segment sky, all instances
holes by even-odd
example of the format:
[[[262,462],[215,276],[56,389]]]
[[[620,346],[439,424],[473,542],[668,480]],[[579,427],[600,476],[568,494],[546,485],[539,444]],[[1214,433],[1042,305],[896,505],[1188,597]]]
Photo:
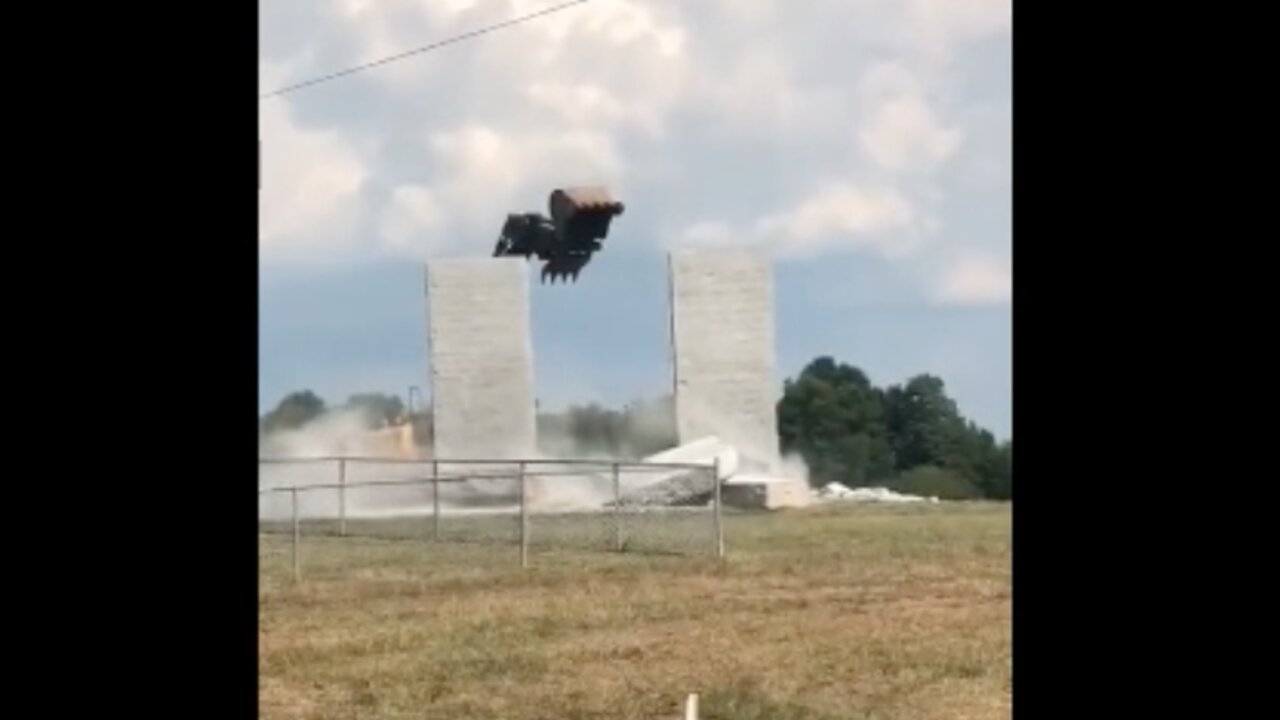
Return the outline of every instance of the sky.
[[[547,196],[556,187],[605,184],[628,208],[576,285],[538,286],[534,272],[532,307],[536,387],[542,407],[594,402],[613,406],[670,391],[665,253],[682,247],[741,247],[769,253],[775,264],[778,387],[819,354],[857,365],[881,386],[927,371],[941,377],[965,414],[1003,439],[1012,433],[1011,0],[591,0],[583,4],[384,66],[260,101],[263,177],[259,215],[260,307],[259,405],[264,412],[289,391],[308,388],[334,403],[362,390],[402,394],[427,384],[424,263],[436,257],[488,256],[508,211],[546,211]],[[274,0],[260,4],[260,93],[270,91],[561,4],[558,0]]]

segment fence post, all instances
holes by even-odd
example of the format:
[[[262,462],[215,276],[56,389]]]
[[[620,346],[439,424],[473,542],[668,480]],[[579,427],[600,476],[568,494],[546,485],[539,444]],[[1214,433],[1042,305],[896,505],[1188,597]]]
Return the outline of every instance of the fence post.
[[[339,532],[340,536],[347,536],[346,517],[346,458],[339,458],[338,464],[339,474]]]
[[[718,456],[714,460],[712,468],[713,476],[713,507],[717,558],[723,560],[725,552],[722,517],[722,495],[720,477],[720,460]]]
[[[528,527],[527,488],[526,467],[524,462],[519,462],[520,503],[520,546],[521,566],[523,570],[528,567]]]
[[[432,474],[433,506],[432,515],[433,519],[432,536],[434,541],[439,541],[440,537],[440,511],[439,488],[439,461],[433,459],[432,464]]]
[[[298,489],[294,486],[291,490],[292,520],[292,565],[293,579],[296,583],[300,578],[300,560],[299,556],[300,534],[300,524],[298,494]]]
[[[618,552],[623,552],[623,539],[622,528],[621,505],[620,466],[616,461],[612,465],[612,476],[614,495],[614,530],[615,550]]]

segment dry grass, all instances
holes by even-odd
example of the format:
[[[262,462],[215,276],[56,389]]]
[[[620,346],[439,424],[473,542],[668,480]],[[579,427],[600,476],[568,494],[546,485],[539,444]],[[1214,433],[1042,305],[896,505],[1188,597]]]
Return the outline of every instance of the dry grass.
[[[1002,718],[1010,716],[1011,656],[1010,506],[944,504],[926,507],[832,508],[726,518],[730,557],[724,569],[704,560],[538,549],[530,570],[522,572],[513,548],[409,541],[306,538],[303,582],[291,583],[287,538],[262,537],[260,607],[260,703],[263,718],[675,718],[686,693],[699,692],[703,717],[742,720],[769,718]]]

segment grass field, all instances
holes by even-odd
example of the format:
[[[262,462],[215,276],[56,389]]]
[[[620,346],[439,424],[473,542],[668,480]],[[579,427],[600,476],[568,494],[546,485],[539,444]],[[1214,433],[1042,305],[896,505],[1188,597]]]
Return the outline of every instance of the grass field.
[[[260,701],[262,718],[350,719],[395,718],[676,718],[685,695],[700,692],[702,717],[747,720],[770,718],[1005,718],[1011,714],[1011,511],[1009,505],[945,504],[923,506],[823,507],[801,511],[726,516],[727,561],[723,569],[704,554],[686,558],[537,547],[529,570],[522,571],[511,546],[329,537],[305,537],[303,580],[292,583],[288,536],[265,535],[260,538]]]

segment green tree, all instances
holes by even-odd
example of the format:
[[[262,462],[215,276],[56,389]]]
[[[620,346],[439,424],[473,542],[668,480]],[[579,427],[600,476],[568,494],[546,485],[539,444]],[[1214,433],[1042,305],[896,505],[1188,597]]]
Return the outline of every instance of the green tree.
[[[921,465],[906,471],[890,483],[891,488],[899,492],[926,497],[936,497],[943,500],[968,500],[982,497],[982,490],[963,474],[955,470],[929,465]]]
[[[883,393],[874,388],[861,369],[821,356],[811,362],[794,380],[788,379],[777,408],[780,445],[784,453],[797,452],[803,457],[809,469],[811,483],[820,485],[835,481],[852,486],[864,485],[890,477],[895,467],[893,450],[885,423]]]
[[[622,456],[635,459],[645,457],[674,447],[679,444],[675,416],[674,398],[668,395],[654,400],[639,400],[626,406],[622,413],[622,445],[620,449]]]
[[[891,386],[886,393],[886,421],[900,471],[923,465],[950,466],[960,459],[958,446],[964,443],[964,426],[955,403],[946,395],[944,381],[936,376],[922,374],[911,378],[902,386]]]
[[[261,421],[261,430],[266,434],[300,428],[323,414],[326,410],[325,402],[310,390],[304,390],[287,394]]]
[[[586,406],[575,406],[568,409],[568,432],[573,439],[580,454],[617,456],[620,450],[622,433],[622,415],[616,411],[607,409],[593,403]]]
[[[981,472],[981,483],[985,496],[993,499],[1012,500],[1012,440],[1007,440],[992,451],[987,458]]]
[[[811,481],[820,485],[835,480],[851,486],[882,483],[901,488],[934,489],[928,494],[954,498],[982,496],[1003,499],[1012,497],[1011,441],[1000,446],[991,432],[964,418],[941,378],[923,373],[884,390],[875,387],[859,368],[821,356],[807,365],[795,379],[786,381],[778,410],[779,440],[784,452],[799,452],[809,467]]]
[[[655,400],[640,400],[628,405],[621,411],[605,408],[595,404],[572,406],[561,412],[539,412],[537,416],[539,447],[544,454],[557,457],[606,456],[628,459],[637,459],[674,447],[677,443],[673,404],[670,396]]]

